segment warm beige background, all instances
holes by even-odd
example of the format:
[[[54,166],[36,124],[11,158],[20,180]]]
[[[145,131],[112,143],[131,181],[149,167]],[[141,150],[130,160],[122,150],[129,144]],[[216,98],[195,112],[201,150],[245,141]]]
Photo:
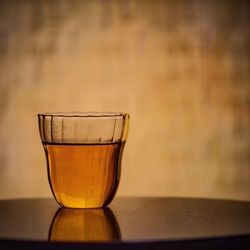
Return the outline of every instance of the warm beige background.
[[[122,178],[118,195],[181,196],[192,196],[246,199],[250,200],[250,82],[250,39],[249,22],[250,9],[247,1],[84,1],[29,1],[1,1],[0,16],[0,198],[51,196],[47,178],[45,158],[38,132],[36,113],[47,111],[120,111],[129,112],[131,116],[131,124],[122,167]]]

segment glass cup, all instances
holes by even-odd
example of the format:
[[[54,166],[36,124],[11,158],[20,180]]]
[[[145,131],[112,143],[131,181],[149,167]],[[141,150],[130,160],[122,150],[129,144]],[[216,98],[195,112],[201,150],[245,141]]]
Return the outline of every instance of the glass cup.
[[[39,129],[46,156],[49,182],[52,192],[57,202],[63,207],[76,208],[93,208],[102,207],[108,205],[114,197],[117,190],[120,178],[121,164],[122,155],[127,136],[128,130],[129,115],[125,113],[96,113],[48,113],[38,114]]]

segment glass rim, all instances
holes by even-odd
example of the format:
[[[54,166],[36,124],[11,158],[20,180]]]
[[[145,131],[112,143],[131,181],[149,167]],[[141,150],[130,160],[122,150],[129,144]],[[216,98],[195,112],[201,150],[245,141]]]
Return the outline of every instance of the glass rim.
[[[46,112],[42,113],[38,113],[37,116],[40,117],[50,116],[51,117],[70,117],[75,118],[73,117],[82,118],[99,118],[124,117],[129,116],[129,114],[128,113],[120,112]]]

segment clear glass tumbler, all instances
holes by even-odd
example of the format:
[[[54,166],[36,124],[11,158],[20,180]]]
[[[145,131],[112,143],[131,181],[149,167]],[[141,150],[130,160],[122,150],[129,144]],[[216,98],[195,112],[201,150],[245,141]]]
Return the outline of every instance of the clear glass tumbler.
[[[106,206],[111,202],[117,190],[120,178],[121,160],[124,146],[126,141],[128,130],[129,115],[125,113],[96,113],[48,113],[38,114],[39,129],[41,138],[44,147],[47,162],[49,183],[53,194],[57,202],[63,207],[76,208],[94,208]]]

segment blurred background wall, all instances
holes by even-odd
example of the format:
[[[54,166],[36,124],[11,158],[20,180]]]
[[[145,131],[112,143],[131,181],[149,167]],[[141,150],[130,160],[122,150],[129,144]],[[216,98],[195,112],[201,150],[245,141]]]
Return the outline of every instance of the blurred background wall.
[[[130,113],[131,120],[128,140],[125,148],[122,169],[122,176],[118,195],[138,196],[189,196],[245,199],[250,200],[250,32],[249,26],[250,6],[249,1],[187,1],[183,0],[155,1],[75,1],[11,1],[0,2],[0,198],[27,197],[46,197],[51,195],[47,179],[46,164],[42,145],[39,137],[36,113],[48,111],[121,111]]]

